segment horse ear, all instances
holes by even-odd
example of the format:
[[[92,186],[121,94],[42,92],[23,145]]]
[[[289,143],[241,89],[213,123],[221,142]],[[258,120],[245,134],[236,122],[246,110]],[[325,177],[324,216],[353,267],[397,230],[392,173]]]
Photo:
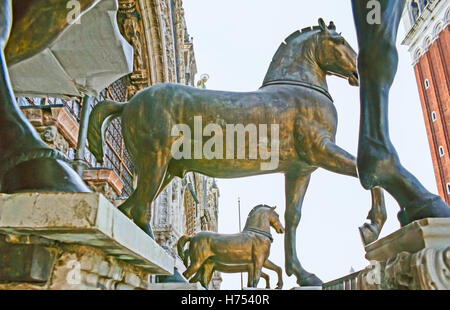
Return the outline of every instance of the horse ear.
[[[276,209],[276,206],[275,206],[270,209],[274,210]]]
[[[328,29],[332,30],[336,30],[336,27],[333,21],[330,21],[330,23],[328,27]]]
[[[327,29],[327,27],[323,19],[321,18],[319,18],[318,23],[319,21],[319,25],[322,30],[322,31],[326,31]]]

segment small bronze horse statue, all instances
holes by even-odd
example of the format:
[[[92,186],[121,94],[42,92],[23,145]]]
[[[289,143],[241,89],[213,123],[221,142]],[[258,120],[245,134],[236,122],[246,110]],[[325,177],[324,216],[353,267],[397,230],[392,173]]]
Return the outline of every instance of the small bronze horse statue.
[[[326,76],[331,74],[346,78],[353,87],[359,85],[356,64],[356,53],[338,32],[332,22],[328,27],[321,18],[318,26],[293,33],[281,45],[273,58],[262,87],[255,92],[232,92],[207,90],[176,84],[158,84],[139,92],[127,103],[104,101],[97,104],[90,115],[88,134],[89,148],[99,162],[103,162],[103,142],[105,130],[111,120],[121,115],[122,121],[122,131],[126,146],[134,161],[138,177],[136,190],[119,209],[152,237],[152,232],[149,223],[149,205],[161,190],[176,176],[182,177],[187,171],[195,171],[207,175],[222,178],[232,178],[273,173],[285,173],[286,210],[285,214],[286,226],[285,245],[287,275],[295,274],[300,285],[321,285],[320,279],[303,269],[296,255],[296,230],[300,220],[302,203],[312,172],[320,167],[338,173],[358,178],[355,158],[335,144],[337,125],[337,113],[327,87]],[[200,115],[205,123],[217,124],[222,129],[224,138],[228,133],[225,124],[279,125],[279,165],[272,170],[261,170],[262,159],[221,159],[228,157],[224,148],[222,158],[195,158],[195,154],[189,158],[173,159],[172,147],[179,137],[172,136],[172,129],[181,123],[195,130],[195,120]],[[386,219],[382,190],[376,187],[372,190],[372,208],[369,214],[370,223],[361,228],[362,235],[366,243],[376,239]],[[204,146],[212,137],[203,136],[201,141],[191,138],[192,151],[200,141]],[[248,138],[244,139],[246,155],[253,151]]]
[[[244,229],[241,233],[233,234],[221,234],[210,232],[201,232],[192,237],[182,236],[179,240],[177,246],[178,252],[183,261],[187,262],[186,253],[189,257],[190,263],[183,275],[189,280],[196,272],[200,271],[202,285],[207,286],[210,280],[216,264],[228,266],[247,266],[248,274],[248,287],[256,287],[260,278],[262,268],[268,259],[270,252],[270,247],[273,240],[270,231],[270,227],[273,227],[277,233],[283,233],[284,229],[279,219],[279,215],[275,211],[275,207],[270,207],[266,205],[258,205],[252,209],[248,216]],[[188,251],[184,251],[186,242],[190,242]]]

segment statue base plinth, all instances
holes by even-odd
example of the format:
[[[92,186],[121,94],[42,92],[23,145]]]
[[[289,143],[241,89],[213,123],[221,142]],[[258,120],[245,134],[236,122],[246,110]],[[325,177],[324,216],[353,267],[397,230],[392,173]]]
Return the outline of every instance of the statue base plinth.
[[[304,286],[302,287],[294,287],[290,289],[292,290],[322,290],[322,287],[320,286]]]
[[[149,284],[149,289],[152,290],[206,290],[198,283],[178,283],[172,282],[174,283],[153,283]]]
[[[148,289],[149,274],[164,275],[172,275],[174,268],[174,259],[169,255],[153,240],[117,209],[105,198],[100,194],[92,193],[22,193],[9,195],[0,194],[0,289]]]
[[[363,270],[337,280],[329,282],[324,284],[323,289],[376,290],[384,289],[435,290],[450,290],[450,218],[428,218],[416,221],[381,239],[366,246],[366,257],[372,264]]]

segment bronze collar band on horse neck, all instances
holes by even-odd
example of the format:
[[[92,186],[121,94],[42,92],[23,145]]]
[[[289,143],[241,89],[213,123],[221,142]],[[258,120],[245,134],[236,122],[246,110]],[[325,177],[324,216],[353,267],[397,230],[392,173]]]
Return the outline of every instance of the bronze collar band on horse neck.
[[[272,85],[287,85],[300,86],[312,89],[317,91],[321,93],[327,97],[334,103],[333,99],[330,94],[326,89],[319,86],[304,82],[292,80],[273,80],[271,81],[266,82],[259,88],[261,88]]]
[[[273,242],[273,238],[270,232],[268,232],[255,228],[250,227],[245,229],[244,230],[244,231],[248,231],[256,233],[264,236],[270,239],[271,242]]]

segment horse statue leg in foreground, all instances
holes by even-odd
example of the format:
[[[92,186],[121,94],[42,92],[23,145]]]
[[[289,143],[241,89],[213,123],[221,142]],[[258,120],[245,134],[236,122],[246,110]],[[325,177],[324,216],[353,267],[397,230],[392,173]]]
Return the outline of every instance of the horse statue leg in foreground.
[[[2,134],[0,146],[0,191],[6,193],[12,193],[20,191],[52,191],[75,192],[86,192],[90,191],[75,171],[71,168],[63,154],[47,146],[40,138],[37,132],[21,112],[16,102],[9,78],[6,61],[11,65],[25,59],[29,58],[42,50],[64,30],[68,24],[66,2],[61,2],[55,5],[55,1],[39,0],[20,1],[0,0],[0,130]],[[92,0],[82,0],[81,9],[85,11],[98,1]],[[14,24],[11,23],[14,12]],[[43,13],[51,11],[51,15]]]
[[[352,4],[359,45],[358,66],[360,81],[361,110],[359,143],[357,161],[359,178],[364,188],[368,189],[379,186],[387,190],[399,203],[401,210],[397,216],[402,226],[415,220],[430,217],[450,217],[450,209],[440,197],[429,192],[423,186],[415,177],[402,166],[395,149],[390,140],[388,128],[388,110],[389,90],[392,84],[396,73],[398,62],[398,56],[396,46],[397,33],[405,2],[400,0],[379,0],[380,5],[381,23],[370,24],[367,20],[368,9],[366,0],[352,0]]]

